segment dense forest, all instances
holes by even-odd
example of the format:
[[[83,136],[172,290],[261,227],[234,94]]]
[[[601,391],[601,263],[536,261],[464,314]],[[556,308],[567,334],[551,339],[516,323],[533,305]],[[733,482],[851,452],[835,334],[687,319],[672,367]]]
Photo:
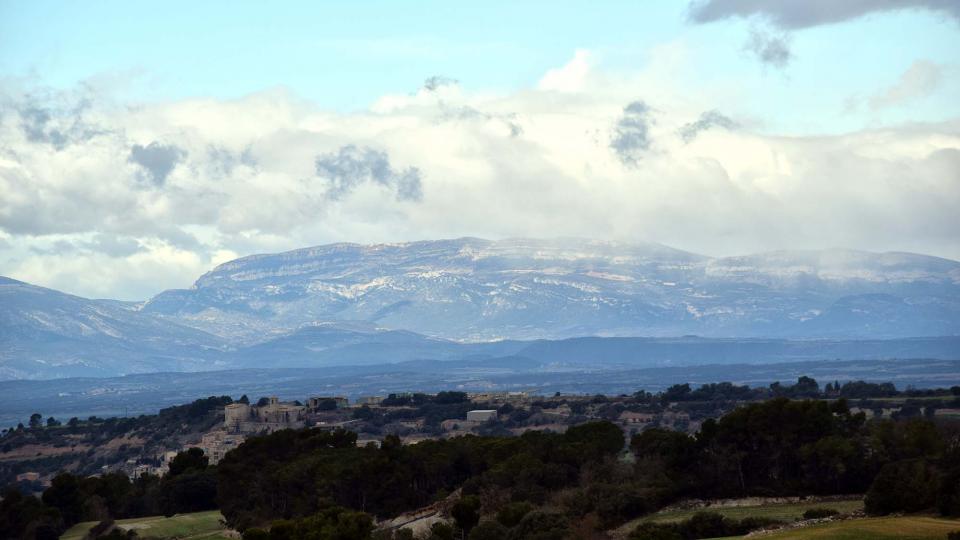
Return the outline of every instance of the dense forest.
[[[53,538],[75,523],[220,508],[228,525],[242,531],[245,539],[410,539],[409,531],[377,528],[378,521],[437,503],[453,522],[434,525],[429,539],[539,539],[603,538],[601,532],[685,498],[806,495],[864,494],[867,513],[881,515],[897,512],[932,511],[960,517],[960,430],[956,423],[915,415],[882,419],[851,411],[847,399],[792,399],[786,396],[742,405],[718,419],[707,419],[694,435],[652,426],[628,438],[616,424],[600,420],[569,427],[563,434],[531,430],[519,436],[471,435],[405,444],[390,434],[379,444],[357,445],[357,434],[351,431],[287,430],[250,438],[213,468],[197,448],[178,454],[164,478],[147,475],[132,481],[122,474],[91,476],[61,473],[39,499],[8,488],[0,502],[0,530],[5,538]],[[667,526],[639,525],[632,537],[684,539],[740,534],[769,523],[703,514],[685,522]],[[147,421],[164,431],[206,421],[213,409],[230,398],[211,398],[146,419],[132,419],[146,429]],[[636,395],[634,401],[681,402],[695,392],[724,399],[744,388],[722,383],[693,390],[681,384],[660,395]],[[397,397],[408,410],[451,410],[466,406],[462,395],[452,392],[438,397]],[[802,379],[782,392],[795,395],[806,392]]]

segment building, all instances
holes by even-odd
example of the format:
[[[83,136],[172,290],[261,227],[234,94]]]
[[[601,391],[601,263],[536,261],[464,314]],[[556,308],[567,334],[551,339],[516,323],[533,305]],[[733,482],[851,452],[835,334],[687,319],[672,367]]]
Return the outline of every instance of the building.
[[[530,398],[528,392],[482,392],[478,393],[469,393],[468,396],[471,401],[475,403],[508,403],[516,405],[528,402]]]
[[[331,408],[339,409],[348,407],[349,403],[348,398],[341,396],[320,396],[308,398],[307,406],[311,411],[323,410],[327,410]],[[326,404],[329,402],[333,402],[334,406],[330,407]]]
[[[367,405],[368,406],[379,406],[385,398],[382,396],[361,396],[356,399],[355,404],[359,406]]]
[[[280,403],[277,397],[270,397],[267,403],[261,406],[253,406],[241,403],[234,403],[224,407],[224,429],[228,434],[271,432],[283,429],[297,429],[305,426],[306,407],[290,403]]]
[[[467,412],[467,420],[477,422],[484,422],[497,419],[497,410],[472,410]]]
[[[31,482],[35,482],[40,480],[40,474],[36,472],[27,472],[16,475],[16,482],[20,482],[24,481]]]
[[[196,447],[200,448],[208,459],[209,465],[216,465],[223,458],[226,453],[242,444],[245,438],[243,435],[228,433],[226,430],[208,432],[202,436],[201,441]]]
[[[639,425],[644,425],[649,424],[654,421],[656,415],[648,413],[643,413],[628,411],[624,411],[619,415],[618,419],[622,424]]]

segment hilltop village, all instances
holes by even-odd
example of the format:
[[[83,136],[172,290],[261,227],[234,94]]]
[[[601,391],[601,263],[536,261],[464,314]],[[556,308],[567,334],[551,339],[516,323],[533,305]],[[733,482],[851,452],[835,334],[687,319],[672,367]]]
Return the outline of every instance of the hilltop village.
[[[321,430],[347,429],[358,433],[358,444],[379,444],[383,436],[396,435],[407,445],[427,439],[448,438],[472,433],[485,434],[518,434],[531,430],[563,433],[569,426],[598,419],[612,420],[629,436],[649,426],[658,426],[691,433],[699,429],[700,422],[675,404],[664,407],[638,407],[626,396],[611,399],[603,396],[557,395],[547,398],[522,392],[471,393],[442,392],[438,394],[405,393],[360,397],[352,403],[344,396],[320,396],[301,401],[282,402],[276,397],[264,398],[254,405],[244,400],[223,406],[223,425],[203,434],[198,443],[186,445],[201,448],[212,464],[216,464],[229,451],[238,446],[249,436],[267,434],[283,429],[311,428]],[[162,464],[154,473],[163,474]]]
[[[236,400],[227,396],[203,398],[192,403],[161,410],[159,414],[132,418],[73,418],[66,422],[36,414],[29,425],[0,431],[0,483],[18,483],[38,493],[60,469],[87,476],[121,472],[133,480],[147,474],[164,477],[177,453],[198,447],[210,465],[216,464],[248,438],[288,429],[331,431],[341,428],[357,434],[357,445],[378,445],[388,436],[395,436],[405,445],[472,434],[491,436],[513,436],[529,431],[564,433],[569,427],[599,420],[612,422],[627,438],[654,427],[691,435],[697,433],[706,419],[719,418],[746,402],[777,397],[835,399],[850,399],[852,412],[865,412],[869,418],[960,417],[960,403],[951,390],[898,392],[892,384],[828,383],[823,389],[815,380],[802,376],[796,384],[754,388],[726,383],[707,384],[695,389],[684,383],[655,394],[643,391],[621,396],[557,394],[546,396],[523,392],[491,392],[471,393],[448,391],[432,394],[411,392],[353,398],[325,394],[300,400],[282,401],[277,397],[262,397],[252,402],[245,395]]]
[[[358,434],[358,444],[379,444],[387,435],[395,435],[405,444],[415,444],[424,440],[450,438],[467,434],[515,435],[532,430],[561,433],[571,426],[599,419],[615,422],[628,436],[649,427],[657,426],[693,434],[705,418],[720,416],[735,403],[693,408],[684,403],[662,403],[659,397],[643,392],[631,396],[571,395],[538,396],[525,392],[466,393],[453,391],[431,394],[410,392],[350,399],[343,396],[314,396],[303,400],[282,401],[276,397],[263,397],[251,402],[248,398],[211,397],[161,411],[158,415],[133,418],[73,418],[65,422],[36,415],[37,424],[3,430],[0,448],[0,482],[25,482],[39,492],[59,469],[86,475],[99,475],[120,472],[134,479],[147,474],[164,476],[176,454],[191,448],[200,448],[211,465],[215,464],[250,436],[269,434],[280,430],[306,428],[329,431],[340,427]]]

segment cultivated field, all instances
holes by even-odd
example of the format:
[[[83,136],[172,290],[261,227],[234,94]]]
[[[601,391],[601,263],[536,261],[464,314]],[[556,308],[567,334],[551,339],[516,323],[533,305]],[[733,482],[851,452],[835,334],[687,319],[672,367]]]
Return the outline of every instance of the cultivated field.
[[[197,540],[210,540],[228,538],[223,527],[220,523],[221,515],[219,511],[208,511],[188,514],[180,514],[167,518],[161,516],[118,520],[117,524],[120,528],[128,530],[134,529],[140,537],[145,539],[150,538],[162,539],[175,538]],[[76,525],[61,536],[61,540],[81,540],[91,527],[95,526],[97,522],[84,522]]]
[[[658,522],[677,522],[685,520],[691,517],[696,513],[706,511],[720,514],[730,518],[741,519],[748,517],[759,517],[790,522],[802,517],[804,512],[812,508],[831,508],[842,514],[863,510],[863,503],[861,499],[848,500],[816,502],[783,503],[748,506],[714,506],[685,510],[668,510],[649,515],[635,522],[649,521]]]
[[[756,536],[765,540],[944,540],[948,532],[960,530],[960,520],[921,516],[906,516],[904,517],[869,518],[840,521],[798,529]]]

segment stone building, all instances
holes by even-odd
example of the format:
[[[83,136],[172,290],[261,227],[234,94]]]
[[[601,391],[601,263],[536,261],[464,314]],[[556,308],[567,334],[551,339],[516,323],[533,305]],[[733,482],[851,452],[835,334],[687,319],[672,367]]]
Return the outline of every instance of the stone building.
[[[280,403],[277,397],[270,397],[267,403],[262,406],[234,403],[226,406],[224,410],[224,428],[227,433],[235,434],[240,433],[250,433],[271,432],[283,429],[297,429],[305,426],[305,420],[306,408],[292,403]]]

